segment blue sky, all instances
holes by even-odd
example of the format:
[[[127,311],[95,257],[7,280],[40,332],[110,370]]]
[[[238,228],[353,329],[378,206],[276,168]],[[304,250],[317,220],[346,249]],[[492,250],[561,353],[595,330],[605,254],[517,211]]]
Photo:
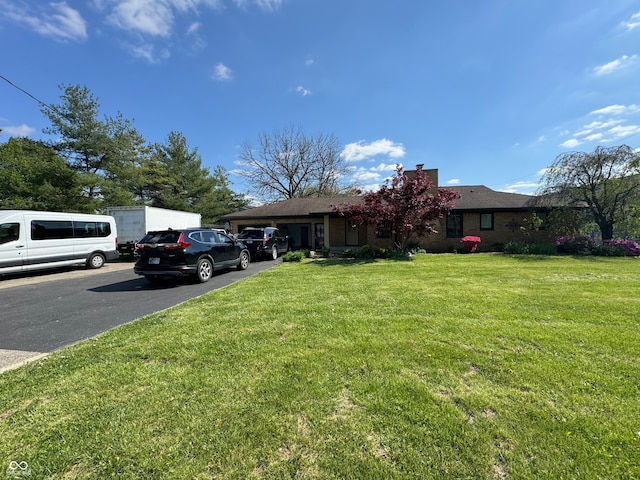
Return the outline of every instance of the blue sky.
[[[86,85],[101,104],[100,114],[129,118],[147,142],[164,142],[171,131],[181,132],[211,170],[220,164],[227,170],[235,192],[247,191],[242,178],[234,174],[241,145],[245,142],[256,144],[259,134],[298,125],[307,135],[334,134],[341,142],[358,184],[371,188],[382,183],[399,163],[410,169],[419,163],[438,169],[440,186],[482,184],[497,190],[524,193],[535,192],[542,170],[567,151],[593,151],[594,147],[627,144],[636,149],[640,144],[640,4],[639,0],[66,0],[0,0],[0,36],[3,45],[0,64],[0,74],[44,103],[60,104],[61,85]],[[5,81],[0,79],[0,143],[15,135],[47,140],[41,130],[49,125],[36,101]]]

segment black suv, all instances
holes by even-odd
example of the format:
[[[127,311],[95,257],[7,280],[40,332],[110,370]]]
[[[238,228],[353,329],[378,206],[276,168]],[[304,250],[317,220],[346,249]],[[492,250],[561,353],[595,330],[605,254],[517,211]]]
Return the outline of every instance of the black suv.
[[[196,277],[199,282],[206,282],[213,276],[213,271],[233,267],[243,270],[247,268],[251,258],[248,250],[242,242],[235,240],[226,234],[218,230],[206,229],[177,229],[149,232],[136,244],[134,254],[135,263],[134,272],[139,275],[143,275],[151,282],[159,282],[166,276],[177,276],[192,275]]]
[[[254,227],[247,227],[239,234],[238,239],[246,244],[253,258],[260,257],[267,257],[276,260],[280,254],[288,252],[288,237],[284,236],[276,227],[266,227],[262,228]]]

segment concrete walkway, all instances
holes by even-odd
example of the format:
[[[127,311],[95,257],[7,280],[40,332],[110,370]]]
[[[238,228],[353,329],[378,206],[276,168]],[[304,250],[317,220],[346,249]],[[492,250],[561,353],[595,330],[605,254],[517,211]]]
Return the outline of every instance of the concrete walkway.
[[[49,354],[46,353],[11,350],[4,350],[0,349],[0,373],[17,368],[31,361],[37,360]]]

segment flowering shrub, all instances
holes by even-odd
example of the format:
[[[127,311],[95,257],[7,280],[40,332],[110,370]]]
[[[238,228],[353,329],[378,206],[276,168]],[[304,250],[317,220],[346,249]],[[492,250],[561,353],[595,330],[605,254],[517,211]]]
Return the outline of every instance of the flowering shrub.
[[[586,255],[590,254],[594,244],[593,240],[589,237],[585,236],[561,236],[556,238],[557,249],[558,253],[581,255]]]
[[[468,253],[473,253],[477,250],[477,246],[481,241],[480,237],[476,236],[466,236],[462,238],[461,237],[460,243],[470,252]]]
[[[620,247],[624,251],[627,256],[640,256],[640,245],[635,242],[630,240],[616,239],[607,240],[602,243],[614,247]]]

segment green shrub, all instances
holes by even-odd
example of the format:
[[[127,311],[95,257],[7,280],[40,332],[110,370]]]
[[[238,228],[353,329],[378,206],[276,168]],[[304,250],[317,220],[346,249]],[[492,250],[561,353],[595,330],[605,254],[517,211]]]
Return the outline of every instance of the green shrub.
[[[342,258],[356,258],[357,254],[357,252],[353,249],[345,249],[342,253]]]
[[[358,258],[368,259],[387,258],[388,256],[385,251],[381,248],[376,246],[368,245],[364,245],[360,250],[357,255]]]
[[[529,254],[529,247],[527,243],[521,242],[508,242],[504,247],[504,254]]]
[[[604,244],[602,245],[598,245],[592,248],[591,253],[596,256],[611,257],[616,257],[625,256],[625,250],[621,246],[615,245]]]
[[[539,243],[528,244],[528,254],[545,255],[557,255],[557,249],[556,245],[551,244]]]
[[[302,261],[305,257],[305,253],[302,251],[292,251],[294,252],[289,252],[283,255],[282,257],[282,261],[285,262],[298,262]]]
[[[387,251],[387,253],[388,257],[385,258],[390,258],[396,260],[401,259],[405,260],[411,256],[411,252],[407,249],[399,248],[392,248]]]
[[[505,247],[504,243],[495,243],[490,247],[489,251],[496,252],[504,252]]]
[[[323,247],[322,249],[322,253],[323,257],[328,258],[330,255],[330,248],[328,247]]]

